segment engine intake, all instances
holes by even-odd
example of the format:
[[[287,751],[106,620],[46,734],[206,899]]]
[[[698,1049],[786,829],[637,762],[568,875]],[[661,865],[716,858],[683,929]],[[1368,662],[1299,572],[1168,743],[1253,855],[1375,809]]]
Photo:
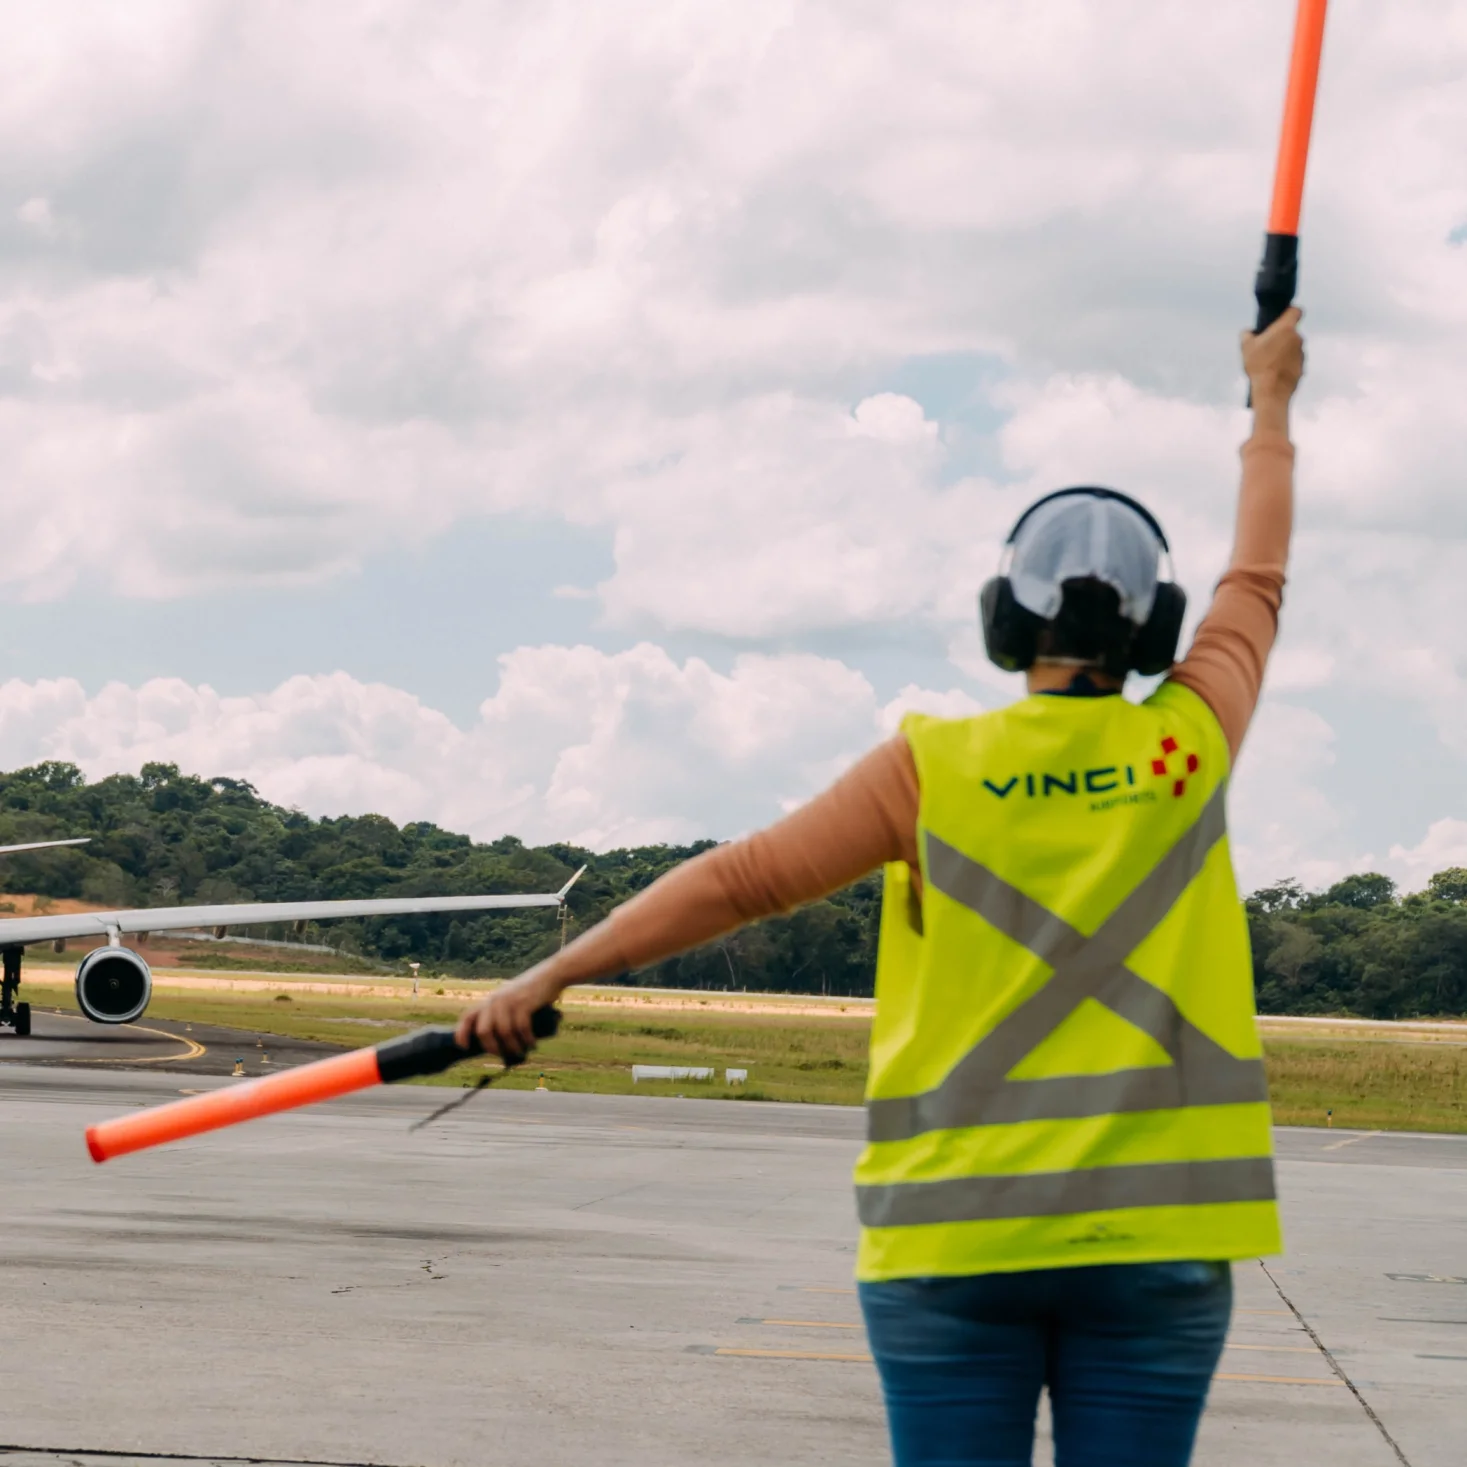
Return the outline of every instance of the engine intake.
[[[142,1016],[151,998],[151,973],[146,961],[137,953],[122,946],[103,946],[90,951],[78,965],[75,981],[76,1000],[81,1011],[91,1022],[114,1025],[129,1023]]]

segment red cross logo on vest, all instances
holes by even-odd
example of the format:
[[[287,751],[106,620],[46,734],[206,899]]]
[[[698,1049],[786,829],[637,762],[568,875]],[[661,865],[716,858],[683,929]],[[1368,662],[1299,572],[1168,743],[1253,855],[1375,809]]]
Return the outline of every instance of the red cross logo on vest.
[[[1185,772],[1173,775],[1170,757],[1179,752],[1179,746],[1175,738],[1168,735],[1161,741],[1161,757],[1152,759],[1151,764],[1153,774],[1160,777],[1173,779],[1172,793],[1175,798],[1180,798],[1185,792],[1188,776],[1196,773],[1200,766],[1199,756],[1195,753],[1187,753],[1184,760]]]

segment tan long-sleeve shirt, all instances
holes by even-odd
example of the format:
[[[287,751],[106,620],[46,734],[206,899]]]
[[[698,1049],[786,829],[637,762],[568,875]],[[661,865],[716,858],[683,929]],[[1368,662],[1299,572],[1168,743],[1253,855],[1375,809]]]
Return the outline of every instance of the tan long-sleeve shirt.
[[[878,745],[825,791],[781,821],[746,838],[716,847],[669,872],[550,960],[558,977],[569,983],[590,981],[660,962],[751,921],[788,911],[836,891],[886,862],[902,859],[916,868],[919,789],[914,759],[901,734]],[[1257,431],[1242,449],[1242,476],[1233,556],[1185,659],[1169,675],[1198,694],[1213,709],[1235,758],[1257,704],[1266,662],[1276,637],[1292,524],[1293,446],[1282,432]]]

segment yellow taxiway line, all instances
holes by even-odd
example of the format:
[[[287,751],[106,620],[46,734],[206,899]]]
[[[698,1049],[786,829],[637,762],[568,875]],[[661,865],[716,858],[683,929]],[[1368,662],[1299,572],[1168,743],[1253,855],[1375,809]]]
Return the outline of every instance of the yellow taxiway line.
[[[1344,1382],[1335,1377],[1326,1378],[1314,1377],[1290,1377],[1267,1375],[1218,1372],[1213,1379],[1217,1380],[1303,1386],[1343,1387]]]
[[[863,1325],[859,1323],[763,1318],[750,1320],[746,1322],[770,1326],[801,1328],[814,1328],[852,1330],[862,1329]]]
[[[100,1063],[116,1063],[129,1065],[189,1060],[201,1057],[206,1053],[206,1046],[186,1037],[147,1027],[131,1025],[124,1026],[135,1032],[152,1035],[174,1041],[187,1046],[182,1053],[140,1058],[134,1057],[115,1058],[103,1057],[91,1062]]]
[[[1235,1342],[1229,1341],[1224,1348],[1231,1350],[1251,1351],[1273,1353],[1302,1353],[1314,1355],[1319,1353],[1314,1346],[1293,1346]]]
[[[717,1356],[850,1362],[857,1363],[872,1363],[872,1356],[867,1353],[835,1353],[808,1351],[747,1348],[719,1347],[712,1352]]]
[[[1331,1151],[1351,1145],[1363,1140],[1378,1136],[1383,1133],[1379,1130],[1374,1130],[1353,1135],[1337,1141],[1332,1142],[1322,1147],[1321,1151]]]

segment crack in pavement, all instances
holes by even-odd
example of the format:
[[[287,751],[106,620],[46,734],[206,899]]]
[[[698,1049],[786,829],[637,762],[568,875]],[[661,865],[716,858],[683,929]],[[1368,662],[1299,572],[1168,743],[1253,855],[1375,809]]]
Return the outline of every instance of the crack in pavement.
[[[1360,1390],[1339,1363],[1263,1261],[1259,1259],[1259,1266],[1278,1294],[1339,1379],[1350,1391],[1368,1418],[1375,1426],[1400,1463],[1402,1467],[1412,1467],[1412,1464]]]
[[[94,1467],[99,1462],[111,1460],[213,1464],[239,1464],[243,1467],[391,1467],[391,1464],[358,1460],[311,1459],[271,1456],[250,1456],[226,1454],[201,1454],[149,1451],[138,1449],[87,1449],[49,1447],[0,1442],[0,1457],[27,1455],[48,1457],[72,1467]]]

